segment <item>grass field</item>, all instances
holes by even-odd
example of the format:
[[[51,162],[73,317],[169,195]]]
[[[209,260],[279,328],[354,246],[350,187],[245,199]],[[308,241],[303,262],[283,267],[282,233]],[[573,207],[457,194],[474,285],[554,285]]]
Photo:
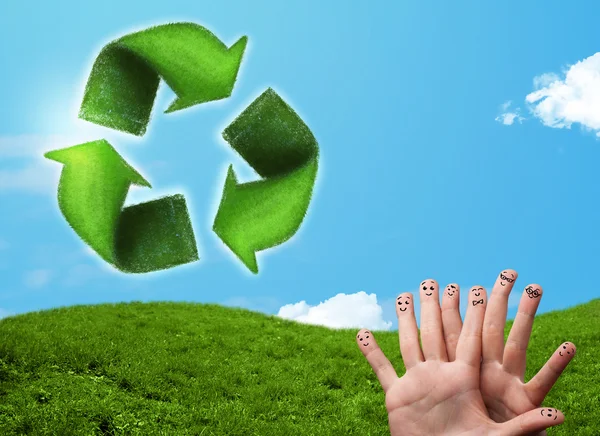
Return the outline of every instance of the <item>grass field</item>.
[[[134,303],[76,306],[20,315],[0,320],[0,435],[389,435],[383,393],[373,372],[355,344],[356,330],[335,330],[296,323],[244,310],[192,303]],[[526,380],[531,378],[562,341],[573,341],[578,353],[543,404],[562,409],[566,416],[565,424],[547,431],[549,435],[600,435],[600,298],[583,305],[536,317],[530,347]],[[401,375],[404,371],[399,351],[397,331],[376,333],[379,344]]]

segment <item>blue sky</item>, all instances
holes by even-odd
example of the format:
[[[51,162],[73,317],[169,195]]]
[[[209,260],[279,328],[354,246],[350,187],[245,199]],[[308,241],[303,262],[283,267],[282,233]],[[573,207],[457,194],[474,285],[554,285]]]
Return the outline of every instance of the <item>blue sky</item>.
[[[521,292],[527,283],[539,282],[545,289],[538,313],[566,308],[600,296],[591,281],[599,263],[600,186],[594,173],[600,160],[600,64],[595,1],[570,9],[561,2],[393,2],[378,6],[362,2],[290,2],[104,1],[90,6],[74,1],[52,1],[35,5],[9,0],[0,5],[0,51],[2,55],[0,117],[0,312],[3,316],[67,305],[139,300],[167,300],[217,303],[277,314],[282,306],[304,319],[374,328],[397,328],[393,300],[400,292],[415,291],[422,280],[432,276],[443,286],[450,282],[490,287],[501,269],[513,268],[520,272],[508,316],[514,317]],[[199,262],[144,276],[121,274],[102,262],[68,226],[57,208],[56,191],[61,166],[42,157],[45,151],[105,137],[155,188],[131,190],[128,205],[176,192],[186,194],[201,257]],[[304,118],[319,142],[321,159],[317,183],[308,215],[295,237],[280,247],[258,253],[259,275],[251,275],[211,230],[228,165],[232,162],[243,183],[259,177],[220,139],[223,128],[270,85]],[[173,21],[191,21],[205,26],[229,46],[246,34],[250,40],[232,97],[172,114],[163,114],[174,94],[162,84],[147,135],[139,139],[76,119],[91,64],[104,44],[129,32]]]

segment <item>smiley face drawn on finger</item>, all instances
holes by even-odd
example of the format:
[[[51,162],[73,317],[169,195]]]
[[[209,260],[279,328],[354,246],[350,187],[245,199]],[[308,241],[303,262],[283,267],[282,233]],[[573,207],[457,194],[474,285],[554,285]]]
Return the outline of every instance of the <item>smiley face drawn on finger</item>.
[[[538,287],[534,285],[529,285],[529,286],[525,288],[525,290],[530,299],[536,298],[538,298],[541,296],[542,290]]]
[[[500,273],[500,283],[503,287],[507,285],[507,284],[511,284],[514,283],[515,279],[516,278],[514,273],[509,271],[504,271]]]
[[[453,284],[449,284],[446,288],[446,292],[449,297],[453,298],[453,297],[458,291],[458,286]]]
[[[357,335],[357,338],[360,344],[361,345],[365,347],[369,345],[371,342],[371,332],[367,330],[366,329],[363,333],[359,332]]]
[[[401,312],[405,312],[408,308],[409,307],[401,307],[404,302],[404,305],[409,306],[410,304],[410,299],[411,299],[410,295],[401,295],[397,297],[397,305],[399,306],[398,308]],[[402,298],[406,299],[403,302]]]
[[[471,288],[471,291],[475,297],[481,297],[480,299],[476,299],[472,300],[472,305],[474,306],[479,304],[483,305],[484,304],[484,300],[481,296],[484,291],[484,288],[480,286],[475,286]]]
[[[557,409],[554,409],[549,408],[545,409],[541,409],[541,414],[542,416],[552,418],[553,416],[553,420],[556,420],[558,415],[558,413]]]
[[[575,350],[573,346],[568,342],[564,342],[559,349],[559,353],[560,357],[566,355],[562,353],[566,353],[568,355],[573,355],[575,354]]]
[[[435,291],[435,286],[437,283],[433,280],[426,280],[421,283],[421,287],[424,292],[426,296],[432,296],[434,289]]]

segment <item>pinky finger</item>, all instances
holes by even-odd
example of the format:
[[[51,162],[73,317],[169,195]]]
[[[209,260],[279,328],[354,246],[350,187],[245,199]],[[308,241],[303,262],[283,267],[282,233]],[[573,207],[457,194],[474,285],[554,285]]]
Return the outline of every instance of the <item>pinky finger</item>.
[[[361,351],[371,366],[377,377],[384,391],[386,393],[394,381],[398,379],[398,377],[392,365],[378,345],[370,331],[362,328],[357,334],[356,341]]]
[[[502,436],[517,436],[540,432],[550,427],[554,427],[563,423],[565,418],[562,412],[554,408],[537,408],[516,417],[511,420],[499,425],[499,428]]]

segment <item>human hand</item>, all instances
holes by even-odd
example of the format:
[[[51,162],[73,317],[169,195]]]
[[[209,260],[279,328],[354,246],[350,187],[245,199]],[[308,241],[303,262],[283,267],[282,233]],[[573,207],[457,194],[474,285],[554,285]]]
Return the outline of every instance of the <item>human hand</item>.
[[[377,344],[370,330],[361,329],[356,338],[357,344],[373,369],[384,391],[390,429],[392,436],[401,435],[476,435],[513,436],[526,434],[560,424],[565,420],[562,413],[553,409],[553,416],[543,413],[547,408],[529,411],[502,423],[495,422],[489,415],[479,389],[479,381],[481,361],[481,338],[487,300],[486,291],[481,287],[474,287],[469,294],[469,304],[464,325],[460,327],[454,349],[455,358],[449,361],[446,342],[444,338],[439,300],[439,286],[434,280],[425,280],[420,287],[421,309],[421,331],[422,351],[419,340],[411,293],[403,293],[397,298],[396,311],[398,316],[400,348],[407,372],[399,379],[391,364]]]
[[[480,380],[480,390],[490,417],[497,422],[505,422],[521,414],[538,408],[574,355],[577,348],[570,342],[563,342],[542,368],[529,382],[525,383],[524,378],[526,366],[526,352],[532,329],[533,322],[542,294],[542,287],[536,284],[528,285],[523,293],[516,316],[505,346],[504,341],[504,330],[507,314],[508,298],[518,274],[515,270],[507,269],[500,273],[493,288],[485,315],[482,334],[482,362]],[[458,311],[458,295],[455,299],[453,290],[448,286],[443,297],[442,307],[444,332],[450,336],[456,336],[460,330],[460,315]],[[554,409],[544,408],[538,413],[556,417]],[[451,342],[449,348],[449,355],[453,355]],[[538,435],[546,435],[545,430]]]

